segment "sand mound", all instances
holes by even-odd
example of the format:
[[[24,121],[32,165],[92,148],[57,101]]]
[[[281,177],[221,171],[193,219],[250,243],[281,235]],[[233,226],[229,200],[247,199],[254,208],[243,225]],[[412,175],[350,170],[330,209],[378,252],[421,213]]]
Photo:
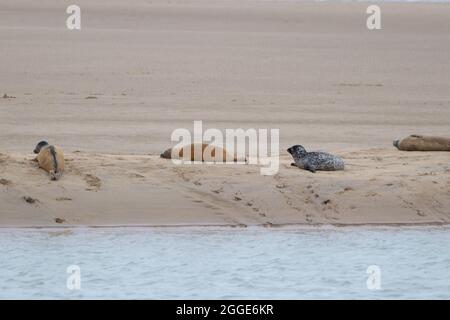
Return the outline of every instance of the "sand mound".
[[[31,156],[19,154],[0,154],[0,204],[0,226],[52,226],[89,225],[93,226],[128,225],[259,225],[272,226],[290,224],[328,224],[339,225],[362,224],[441,224],[450,222],[450,166],[447,153],[414,152],[404,153],[390,149],[370,149],[358,151],[335,152],[344,158],[347,166],[345,171],[312,173],[289,166],[291,161],[288,155],[282,156],[279,174],[272,176],[260,176],[258,166],[230,164],[210,165],[201,164],[178,166],[156,155],[148,156],[75,153],[66,155],[67,167],[62,179],[55,182],[49,181],[45,172],[38,169]]]

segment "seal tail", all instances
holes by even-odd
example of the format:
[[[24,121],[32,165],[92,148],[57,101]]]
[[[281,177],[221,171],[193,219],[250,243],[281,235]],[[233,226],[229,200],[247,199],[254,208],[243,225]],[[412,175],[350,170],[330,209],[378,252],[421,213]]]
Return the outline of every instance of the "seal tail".
[[[52,181],[54,181],[59,180],[62,175],[63,174],[59,171],[60,172],[54,172],[56,171],[52,170],[50,172],[50,177]]]
[[[53,170],[50,171],[50,176],[51,180],[58,180],[61,176],[61,172],[59,172],[58,167],[58,163],[56,155],[56,151],[54,147],[55,146],[50,146],[49,149],[52,156],[53,162]]]

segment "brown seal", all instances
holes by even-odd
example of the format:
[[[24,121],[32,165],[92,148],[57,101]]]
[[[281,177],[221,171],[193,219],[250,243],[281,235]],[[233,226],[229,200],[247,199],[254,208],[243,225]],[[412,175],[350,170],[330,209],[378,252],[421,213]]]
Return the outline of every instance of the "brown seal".
[[[174,148],[176,149],[170,148],[164,151],[160,156],[165,159],[178,159],[194,161],[215,162],[237,162],[236,158],[227,153],[228,152],[224,149],[216,146],[203,143],[201,144],[193,144],[193,143],[185,146]],[[189,147],[190,149],[190,160],[189,157]]]
[[[416,135],[414,134],[400,140],[395,140],[392,144],[400,150],[407,151],[450,151],[450,138],[441,137],[435,136],[430,136]]]
[[[33,152],[37,155],[36,159],[40,167],[49,173],[51,180],[58,180],[61,176],[65,168],[64,154],[60,149],[52,145],[50,145],[45,141],[40,141],[37,145]]]

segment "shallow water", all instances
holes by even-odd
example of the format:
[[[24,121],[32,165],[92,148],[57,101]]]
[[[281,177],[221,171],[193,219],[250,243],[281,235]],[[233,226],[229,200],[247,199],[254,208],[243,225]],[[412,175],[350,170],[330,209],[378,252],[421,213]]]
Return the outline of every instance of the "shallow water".
[[[360,228],[294,229],[238,228],[137,228],[50,230],[0,229],[0,298],[190,298],[194,299],[213,298],[297,299],[302,298],[372,298],[376,299],[421,298],[450,298],[450,229],[442,227],[392,228]],[[69,265],[79,265],[81,284],[80,290],[69,290],[66,284],[68,276],[66,272]],[[380,267],[380,290],[369,290],[366,283],[368,276],[366,270],[371,264]]]

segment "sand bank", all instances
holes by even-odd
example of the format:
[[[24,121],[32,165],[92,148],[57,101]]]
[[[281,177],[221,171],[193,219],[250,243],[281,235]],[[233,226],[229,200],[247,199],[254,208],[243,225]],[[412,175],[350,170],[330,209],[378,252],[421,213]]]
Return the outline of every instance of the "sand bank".
[[[450,222],[450,165],[448,161],[449,153],[402,152],[385,149],[369,149],[358,151],[337,151],[347,162],[346,171],[312,173],[290,166],[291,161],[287,155],[282,157],[280,171],[276,176],[261,176],[256,165],[174,165],[170,160],[160,159],[157,155],[151,156],[90,154],[81,152],[67,155],[67,170],[62,179],[56,182],[49,181],[48,175],[37,167],[31,156],[16,154],[1,155],[0,184],[0,226],[67,226],[74,225],[97,226],[132,225],[170,226],[183,225],[229,225],[238,226],[255,225],[324,224],[341,225],[364,224],[445,224]]]

